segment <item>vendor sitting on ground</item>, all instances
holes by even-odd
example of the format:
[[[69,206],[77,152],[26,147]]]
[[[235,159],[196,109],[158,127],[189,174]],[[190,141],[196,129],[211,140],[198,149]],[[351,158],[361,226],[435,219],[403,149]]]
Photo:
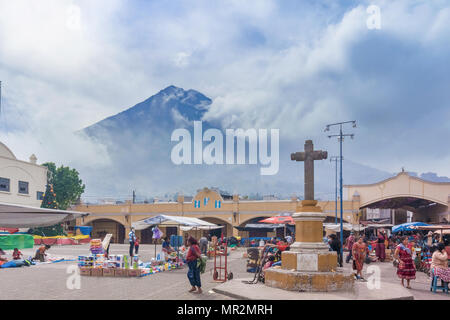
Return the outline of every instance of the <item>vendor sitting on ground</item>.
[[[175,251],[170,245],[169,240],[168,242],[168,237],[164,237],[163,239],[162,246],[162,251],[166,253],[170,253]]]
[[[5,263],[9,261],[8,260],[5,255],[7,254],[0,248],[0,266]]]
[[[19,248],[14,248],[13,254],[13,258],[14,260],[18,260],[22,259],[23,254],[17,249]]]
[[[52,247],[49,245],[41,245],[36,251],[35,258],[34,256],[33,260],[39,260],[40,262],[44,262],[47,255],[45,252]]]
[[[444,243],[440,242],[441,243],[438,243],[435,250],[432,255],[432,259],[431,268],[436,276],[438,276],[442,281],[446,282],[450,282],[450,269],[448,266],[448,255],[445,249],[445,247]]]

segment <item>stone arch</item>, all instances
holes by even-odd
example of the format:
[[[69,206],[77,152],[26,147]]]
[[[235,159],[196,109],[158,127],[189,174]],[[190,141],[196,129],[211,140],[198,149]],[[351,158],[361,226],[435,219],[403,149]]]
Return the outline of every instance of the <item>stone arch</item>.
[[[283,229],[280,229],[280,230],[276,232],[258,231],[257,230],[253,231],[239,231],[239,234],[244,238],[264,237],[283,236]],[[274,214],[268,214],[261,213],[248,218],[239,224],[239,227],[243,227],[247,224],[252,223],[259,223],[259,221],[264,219],[270,217],[274,216]]]
[[[111,220],[116,222],[124,226],[125,227],[127,227],[125,223],[120,218],[123,216],[118,217],[110,216],[105,217],[99,216],[86,216],[88,217],[84,217],[83,222],[80,224],[83,225],[83,226],[94,221],[103,219],[107,220]]]
[[[425,200],[430,202],[437,203],[446,206],[448,205],[442,201],[426,196],[422,195],[406,194],[394,194],[392,195],[391,195],[370,200],[365,203],[361,203],[360,208],[364,208],[372,206],[372,205],[383,201],[400,198],[414,198],[420,200]]]
[[[201,217],[202,220],[219,225],[221,225],[225,226],[225,227],[221,229],[217,229],[209,231],[204,232],[204,234],[209,234],[214,235],[218,237],[220,237],[221,234],[223,230],[223,233],[224,237],[229,237],[233,235],[233,227],[231,223],[222,218],[210,216],[205,216],[207,217]]]
[[[266,213],[268,214],[261,213],[260,214],[249,217],[244,220],[240,220],[240,222],[239,226],[243,226],[248,223],[257,223],[257,221],[262,220],[266,218],[272,217],[276,215],[277,214],[272,214]]]
[[[448,205],[426,196],[406,195],[399,195],[395,196],[389,196],[374,200],[361,205],[361,209],[371,208],[390,209],[394,209],[396,220],[393,224],[397,224],[407,222],[406,217],[406,212],[408,211],[413,213],[413,221],[421,221],[429,223],[433,221],[433,218],[438,218],[440,214],[448,212]],[[398,219],[400,214],[404,215],[399,221]]]
[[[91,238],[102,238],[108,233],[114,234],[111,240],[112,243],[124,243],[125,237],[125,226],[120,220],[113,218],[109,218],[99,217],[94,219],[93,219],[86,222],[82,225],[88,225],[93,227],[91,234]]]

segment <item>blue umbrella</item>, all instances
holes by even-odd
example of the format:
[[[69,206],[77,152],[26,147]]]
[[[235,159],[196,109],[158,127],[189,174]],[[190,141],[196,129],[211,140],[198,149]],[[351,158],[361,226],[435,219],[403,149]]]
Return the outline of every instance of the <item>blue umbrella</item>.
[[[394,226],[392,229],[392,232],[395,233],[403,231],[413,231],[416,230],[409,227],[413,226],[428,226],[430,225],[422,222],[409,222],[411,223],[406,223]]]

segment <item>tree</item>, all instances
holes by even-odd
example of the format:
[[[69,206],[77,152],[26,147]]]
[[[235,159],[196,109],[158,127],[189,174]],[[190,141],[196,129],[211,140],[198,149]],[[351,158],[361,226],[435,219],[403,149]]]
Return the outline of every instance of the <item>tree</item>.
[[[74,204],[79,200],[82,193],[84,192],[85,186],[80,178],[77,170],[62,166],[57,168],[55,164],[51,162],[42,164],[48,168],[47,183],[46,191],[43,197],[41,205],[42,208],[58,209],[66,210],[70,206]],[[48,236],[65,235],[63,225],[58,224],[52,226],[36,228],[30,232],[34,234]]]
[[[48,236],[65,235],[64,230],[62,225],[57,225],[35,228],[29,231],[33,234],[44,236]],[[46,191],[45,191],[41,205],[42,208],[57,209],[58,205],[56,201],[56,195],[51,184],[48,183],[46,187]]]
[[[62,166],[57,168],[55,164],[51,162],[47,163],[42,164],[48,168],[48,184],[53,185],[53,188],[56,195],[56,201],[59,209],[65,210],[72,205],[76,204],[79,200],[85,189],[85,186],[82,182],[76,169],[72,169],[68,167]]]
[[[51,184],[47,184],[46,190],[44,196],[43,194],[43,199],[41,205],[42,208],[58,209],[58,205],[56,201],[56,195]]]

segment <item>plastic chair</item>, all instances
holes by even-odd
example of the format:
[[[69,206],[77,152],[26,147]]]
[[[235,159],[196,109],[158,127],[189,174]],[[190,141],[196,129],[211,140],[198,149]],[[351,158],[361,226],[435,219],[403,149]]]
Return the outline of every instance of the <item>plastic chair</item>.
[[[448,289],[449,291],[448,284],[448,283],[441,280],[441,284],[439,287],[437,284],[438,280],[440,280],[439,277],[434,275],[434,267],[431,271],[431,275],[432,281],[430,289],[432,292],[436,293],[437,290],[441,290],[446,293],[448,294]]]

